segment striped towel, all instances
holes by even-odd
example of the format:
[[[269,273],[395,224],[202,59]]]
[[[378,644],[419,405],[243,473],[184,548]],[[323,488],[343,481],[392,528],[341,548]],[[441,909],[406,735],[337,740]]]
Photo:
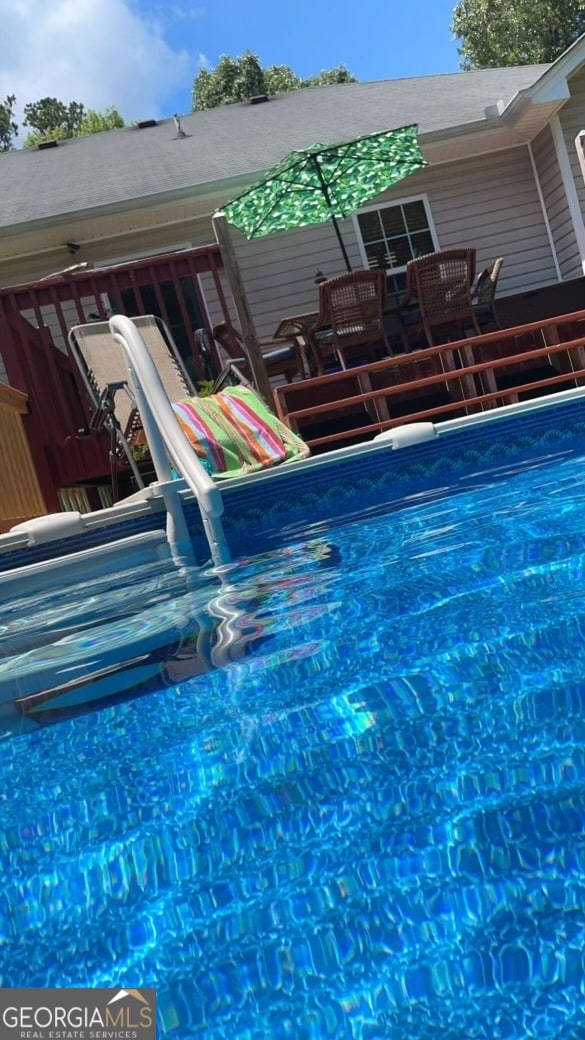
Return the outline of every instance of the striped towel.
[[[229,477],[265,468],[281,462],[292,461],[309,456],[309,447],[272,413],[258,396],[247,387],[232,387],[206,398],[189,398],[172,405],[180,425],[199,457],[214,477]]]

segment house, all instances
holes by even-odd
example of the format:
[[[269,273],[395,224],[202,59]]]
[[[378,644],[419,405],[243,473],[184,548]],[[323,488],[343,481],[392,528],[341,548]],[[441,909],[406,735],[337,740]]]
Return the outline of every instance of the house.
[[[181,117],[179,133],[173,119],[134,126],[31,151],[21,150],[0,155],[0,286],[41,278],[79,261],[101,264],[212,242],[211,214],[291,150],[316,142],[341,140],[413,122],[419,123],[419,141],[430,166],[392,188],[365,209],[368,215],[347,220],[341,228],[354,265],[385,263],[393,253],[398,273],[411,250],[467,244],[476,245],[479,264],[504,254],[501,288],[505,295],[583,276],[585,189],[574,140],[585,123],[585,38],[581,38],[552,65],[486,70],[398,80],[319,87],[273,97],[263,103],[237,104]],[[269,334],[282,314],[314,304],[314,276],[318,267],[330,276],[342,268],[333,230],[325,225],[246,242],[234,229],[234,239],[259,333]],[[203,288],[210,319],[217,314],[217,303]],[[383,208],[384,222],[375,217]]]
[[[408,258],[433,249],[475,245],[479,267],[504,255],[500,295],[517,304],[520,321],[535,317],[534,306],[554,289],[548,313],[579,307],[585,259],[585,183],[575,140],[585,124],[585,35],[551,65],[496,69],[369,83],[356,83],[314,88],[186,115],[179,120],[149,121],[119,130],[0,155],[0,316],[15,293],[6,287],[31,283],[80,264],[87,265],[87,275],[66,305],[50,280],[43,298],[20,292],[19,312],[32,326],[44,324],[63,352],[65,327],[123,304],[130,314],[139,292],[143,307],[157,311],[163,301],[177,338],[187,344],[194,328],[218,321],[230,301],[212,231],[211,215],[294,148],[346,139],[415,122],[419,124],[419,140],[428,166],[390,189],[340,226],[354,266],[383,266],[399,288]],[[234,228],[233,238],[258,334],[271,335],[283,315],[315,309],[315,272],[332,276],[344,267],[332,226],[320,225],[248,241]],[[141,273],[140,287],[129,281],[125,291],[111,297],[100,272],[109,265],[136,261]],[[188,273],[164,282],[165,256],[187,257],[189,247],[202,247]],[[7,334],[3,335],[4,380],[24,391],[16,364],[7,364]]]

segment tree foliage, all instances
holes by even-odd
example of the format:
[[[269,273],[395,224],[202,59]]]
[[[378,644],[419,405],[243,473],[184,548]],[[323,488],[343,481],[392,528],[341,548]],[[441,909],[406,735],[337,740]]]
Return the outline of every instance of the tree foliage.
[[[585,0],[458,0],[453,15],[452,32],[461,43],[459,49],[461,68],[472,69],[544,63],[552,62],[585,31]]]
[[[303,84],[302,78],[295,74],[293,70],[290,66],[282,65],[273,65],[263,69],[263,92],[269,94],[286,93],[301,88]]]
[[[81,124],[85,115],[85,110],[83,105],[77,102],[71,102],[67,105],[53,97],[45,97],[37,101],[29,103],[24,106],[24,124],[30,126],[39,134],[47,134],[55,130],[61,130],[70,137],[74,134]]]
[[[24,143],[24,147],[37,147],[41,142],[65,140],[74,137],[85,136],[106,130],[124,127],[124,121],[117,109],[112,106],[101,113],[91,109],[87,111],[81,103],[73,102],[66,104],[55,98],[46,97],[24,106],[24,124],[33,128]]]
[[[14,138],[18,131],[18,126],[14,120],[13,112],[16,99],[15,95],[7,95],[4,101],[0,103],[0,151],[8,151],[12,149]]]
[[[73,136],[86,136],[109,130],[123,128],[125,125],[124,119],[119,112],[114,106],[111,106],[101,113],[91,109],[89,109],[83,119],[78,130]]]
[[[257,55],[249,51],[238,57],[222,56],[218,64],[213,70],[201,69],[195,79],[193,87],[193,110],[196,111],[244,101],[254,96],[287,92],[305,87],[355,82],[355,78],[345,66],[341,65],[304,79],[296,74],[291,67],[284,65],[275,65],[263,68]]]
[[[308,78],[302,81],[301,85],[310,87],[317,86],[324,86],[356,82],[356,79],[342,63],[328,70],[322,70],[319,74]]]

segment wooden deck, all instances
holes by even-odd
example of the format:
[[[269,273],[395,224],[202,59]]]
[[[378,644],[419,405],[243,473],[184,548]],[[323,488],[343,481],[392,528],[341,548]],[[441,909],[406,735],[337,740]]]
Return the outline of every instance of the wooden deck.
[[[314,452],[373,437],[379,432],[407,422],[440,419],[477,412],[541,395],[585,384],[585,314],[585,310],[430,348],[410,352],[372,363],[277,387],[273,392],[277,414],[307,441]]]
[[[49,512],[60,510],[60,490],[85,484],[91,507],[100,508],[99,484],[109,482],[109,436],[89,432],[89,415],[85,391],[79,370],[68,352],[67,339],[70,327],[97,319],[104,320],[113,312],[131,316],[157,313],[171,329],[185,362],[191,367],[194,380],[208,377],[201,356],[194,350],[193,329],[210,324],[199,281],[202,276],[210,280],[223,315],[229,315],[220,277],[223,262],[217,244],[98,269],[75,267],[33,283],[0,289],[0,355],[5,374],[0,378],[27,396],[30,408],[22,420],[43,497]]]
[[[195,380],[209,377],[192,333],[196,327],[211,324],[198,283],[202,274],[213,284],[220,308],[226,320],[230,312],[221,285],[222,258],[217,244],[97,270],[74,269],[39,282],[0,289],[0,343],[6,383],[28,398],[28,408],[20,418],[38,481],[40,498],[50,512],[61,509],[64,488],[73,501],[81,486],[92,509],[99,509],[110,481],[109,436],[90,429],[88,408],[79,373],[66,350],[67,332],[72,325],[107,316],[110,310],[127,314],[156,313],[169,324]],[[373,437],[380,431],[405,422],[427,419],[436,420],[495,407],[516,400],[580,385],[585,377],[585,310],[578,310],[585,298],[585,278],[498,300],[498,314],[506,329],[465,341],[394,356],[369,365],[277,387],[274,394],[275,410],[318,452]],[[122,472],[122,495],[135,489]]]

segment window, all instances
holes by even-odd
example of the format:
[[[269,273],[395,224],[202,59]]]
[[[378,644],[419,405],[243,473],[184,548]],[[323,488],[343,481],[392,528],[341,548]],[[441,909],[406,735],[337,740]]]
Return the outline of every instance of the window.
[[[385,269],[388,273],[388,291],[400,293],[404,289],[406,264],[410,260],[433,251],[438,247],[429,209],[425,198],[417,198],[390,205],[365,210],[356,215],[357,230],[365,265],[371,269]]]

